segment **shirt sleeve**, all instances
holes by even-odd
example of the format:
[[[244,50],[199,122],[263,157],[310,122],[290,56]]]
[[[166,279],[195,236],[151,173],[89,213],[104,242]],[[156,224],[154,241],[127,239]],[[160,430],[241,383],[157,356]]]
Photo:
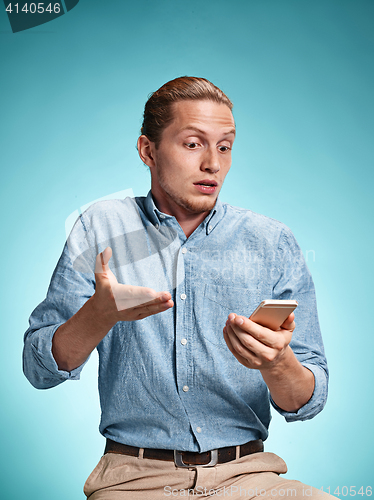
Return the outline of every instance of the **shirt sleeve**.
[[[287,422],[310,419],[317,415],[325,406],[328,390],[328,370],[318,318],[315,291],[313,281],[298,243],[290,230],[285,227],[280,237],[275,269],[276,278],[273,293],[273,299],[294,299],[298,301],[298,306],[295,311],[295,322],[296,326],[290,345],[299,362],[313,373],[315,381],[314,391],[309,401],[296,412],[286,412],[280,408],[270,399],[273,406],[280,414],[284,416]]]
[[[52,277],[45,300],[35,308],[29,319],[29,327],[24,336],[23,369],[26,376],[32,385],[39,389],[51,388],[69,379],[74,380],[79,379],[81,371],[85,363],[70,372],[59,370],[56,362],[52,354],[52,338],[57,329],[76,313],[93,294],[95,289],[94,268],[94,252],[88,242],[88,232],[81,215],[77,221],[66,243],[63,251]]]

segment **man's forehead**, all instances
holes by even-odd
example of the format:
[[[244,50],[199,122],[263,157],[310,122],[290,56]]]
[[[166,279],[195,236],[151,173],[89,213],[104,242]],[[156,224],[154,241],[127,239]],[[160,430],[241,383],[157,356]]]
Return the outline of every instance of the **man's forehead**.
[[[172,108],[173,116],[173,124],[180,132],[185,130],[198,131],[202,132],[214,129],[218,129],[226,134],[230,133],[235,134],[235,122],[230,108],[225,104],[207,100],[185,100],[174,103]]]

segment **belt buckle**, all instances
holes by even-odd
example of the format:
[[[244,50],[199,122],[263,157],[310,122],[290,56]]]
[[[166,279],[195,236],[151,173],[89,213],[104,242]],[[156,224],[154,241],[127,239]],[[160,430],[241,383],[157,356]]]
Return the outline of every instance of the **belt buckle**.
[[[218,462],[218,449],[213,449],[215,450],[210,450],[211,455],[211,459],[209,463],[207,464],[186,464],[183,462],[182,453],[184,453],[179,451],[175,450],[174,451],[174,462],[177,467],[191,468],[198,467],[211,467],[215,466]]]

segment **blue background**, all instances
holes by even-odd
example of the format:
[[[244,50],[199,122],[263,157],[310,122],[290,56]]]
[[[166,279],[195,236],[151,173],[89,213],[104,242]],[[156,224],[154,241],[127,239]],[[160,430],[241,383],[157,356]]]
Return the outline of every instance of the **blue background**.
[[[362,0],[248,0],[216,1],[146,0],[141,2],[81,0],[73,10],[50,23],[13,35],[5,11],[0,11],[1,92],[0,96],[1,214],[1,371],[0,454],[1,497],[5,499],[70,500],[83,498],[82,485],[102,453],[104,440],[98,433],[99,413],[96,357],[92,357],[79,382],[68,382],[47,392],[34,389],[23,376],[21,364],[22,339],[30,312],[43,298],[65,239],[65,220],[73,212],[93,200],[124,189],[132,189],[136,196],[148,193],[150,176],[138,157],[135,147],[146,97],[169,79],[186,74],[206,77],[222,88],[233,101],[238,133],[233,153],[233,165],[221,194],[221,200],[277,218],[290,226],[301,246],[315,281],[320,318],[331,373],[330,394],[325,410],[312,421],[288,424],[275,413],[265,450],[280,454],[290,466],[288,476],[320,488],[373,486],[372,366],[373,338],[371,296],[373,273],[373,83],[374,2]]]

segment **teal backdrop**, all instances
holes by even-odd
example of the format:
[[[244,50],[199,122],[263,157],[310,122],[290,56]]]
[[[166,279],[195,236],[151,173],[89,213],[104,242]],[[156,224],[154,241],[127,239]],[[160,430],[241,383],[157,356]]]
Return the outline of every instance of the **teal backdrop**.
[[[4,8],[0,12],[1,77],[0,82],[1,331],[0,496],[7,500],[83,500],[82,484],[101,456],[105,440],[98,434],[97,357],[93,356],[78,382],[68,382],[46,392],[34,389],[23,376],[21,358],[23,338],[31,311],[43,298],[65,240],[65,223],[70,214],[92,201],[119,191],[131,189],[136,196],[148,193],[150,176],[138,157],[135,147],[146,97],[168,80],[181,75],[204,76],[222,88],[233,101],[238,134],[233,153],[233,165],[221,194],[222,200],[280,220],[290,226],[299,242],[315,281],[320,318],[331,375],[329,400],[323,412],[311,421],[288,424],[274,411],[266,450],[280,454],[290,466],[287,476],[343,496],[367,497],[373,484],[373,315],[372,311],[373,251],[373,94],[374,2],[369,0],[188,0],[145,0],[141,2],[82,0],[70,12],[44,25],[13,34]]]

